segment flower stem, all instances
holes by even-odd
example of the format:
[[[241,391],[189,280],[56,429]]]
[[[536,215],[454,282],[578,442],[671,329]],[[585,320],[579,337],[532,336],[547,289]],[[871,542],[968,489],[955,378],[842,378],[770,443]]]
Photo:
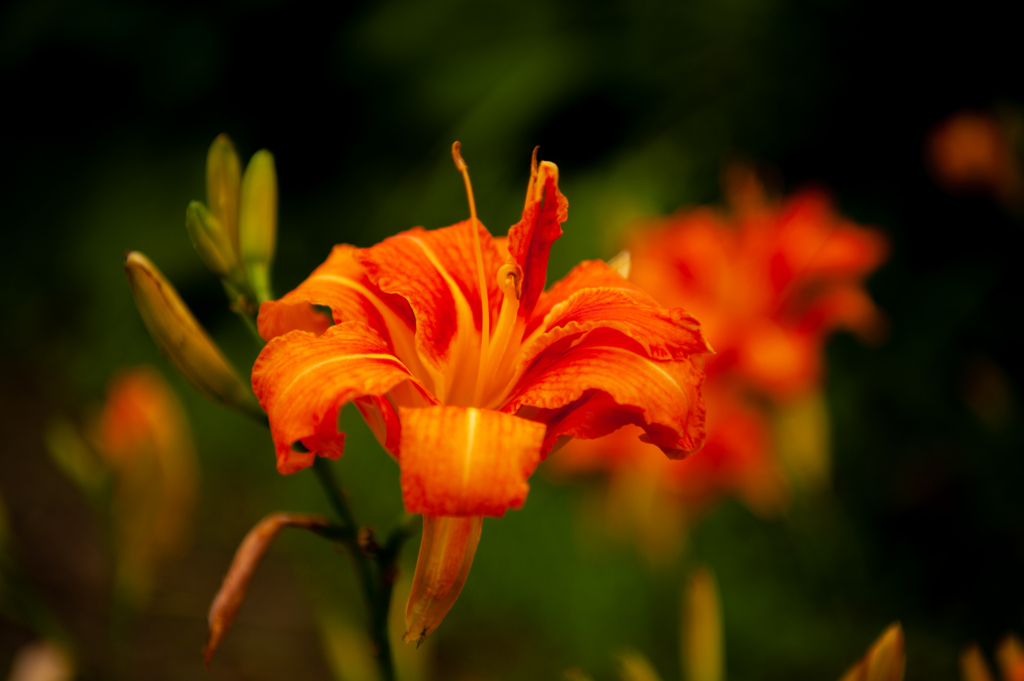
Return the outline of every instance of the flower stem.
[[[359,530],[347,502],[327,460],[317,457],[313,465],[313,469],[331,505],[341,520],[341,527],[334,537],[347,547],[352,557],[355,570],[363,591],[370,620],[369,632],[373,646],[372,652],[379,665],[381,681],[395,681],[396,677],[388,629],[388,619],[394,583],[397,573],[397,561],[403,544],[415,532],[419,516],[411,516],[398,524],[382,547],[377,546],[368,530]]]
[[[356,525],[343,493],[331,469],[327,460],[322,457],[318,456],[314,459],[313,469],[332,507],[341,519],[344,526],[352,531],[354,536]]]

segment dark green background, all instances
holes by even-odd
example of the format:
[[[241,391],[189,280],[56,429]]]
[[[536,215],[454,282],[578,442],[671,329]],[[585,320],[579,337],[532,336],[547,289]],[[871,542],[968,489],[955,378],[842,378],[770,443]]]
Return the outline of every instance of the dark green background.
[[[1018,388],[1021,376],[1021,224],[987,197],[950,197],[933,184],[923,164],[922,142],[932,125],[959,108],[1014,107],[1024,102],[1019,24],[1005,2],[933,3],[925,10],[879,2],[788,0],[474,3],[450,0],[347,4],[331,11],[311,4],[48,2],[22,0],[0,7],[2,233],[0,251],[0,491],[10,512],[15,555],[35,590],[83,644],[86,677],[111,674],[104,638],[110,566],[101,546],[102,526],[46,456],[41,434],[54,415],[80,417],[100,401],[112,371],[145,362],[156,364],[179,390],[193,424],[202,470],[202,497],[192,552],[164,572],[151,608],[135,620],[124,669],[126,678],[198,678],[207,607],[236,543],[268,510],[327,510],[311,475],[277,476],[269,437],[259,427],[192,394],[157,353],[135,311],[121,265],[125,249],[142,249],[160,266],[239,367],[248,369],[257,351],[190,246],[182,221],[187,201],[203,197],[205,148],[220,131],[231,134],[244,157],[265,146],[276,155],[281,193],[276,290],[289,291],[340,241],[366,246],[409,226],[442,227],[466,216],[465,198],[448,149],[459,138],[472,173],[481,219],[497,234],[518,218],[533,145],[559,166],[571,216],[551,258],[550,282],[581,258],[611,256],[621,229],[633,218],[719,200],[719,169],[732,158],[753,159],[792,189],[812,182],[829,188],[846,215],[889,232],[895,252],[869,286],[892,323],[888,342],[874,349],[842,335],[829,343],[827,391],[834,426],[834,495],[800,499],[782,520],[761,522],[732,501],[717,508],[695,534],[684,562],[654,573],[631,549],[579,534],[575,520],[587,488],[555,486],[539,472],[524,510],[488,522],[466,590],[432,641],[434,679],[554,679],[572,665],[603,679],[616,678],[614,653],[629,646],[648,654],[667,681],[678,678],[678,593],[689,564],[705,561],[717,571],[722,591],[730,679],[834,679],[891,620],[902,619],[908,642],[908,679],[956,678],[956,655],[973,638],[989,650],[1004,632],[1024,629],[1024,462]],[[313,613],[336,611],[358,623],[363,615],[346,558],[312,536],[284,536],[258,572],[250,597],[210,674],[213,679],[329,678]],[[351,434],[346,457],[336,465],[362,518],[384,529],[399,511],[398,472],[353,413],[345,415]],[[1011,387],[1010,417],[988,426],[964,404],[965,371],[979,362],[992,362]],[[0,675],[18,647],[36,636],[16,619],[0,620]]]

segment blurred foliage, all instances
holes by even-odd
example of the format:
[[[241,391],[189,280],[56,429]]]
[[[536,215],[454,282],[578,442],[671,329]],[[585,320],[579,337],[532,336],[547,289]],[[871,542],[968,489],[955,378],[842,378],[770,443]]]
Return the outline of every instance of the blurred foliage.
[[[784,188],[818,181],[831,189],[846,214],[891,233],[895,256],[870,284],[892,327],[887,342],[875,349],[841,336],[829,345],[826,394],[833,425],[835,493],[801,499],[782,521],[763,522],[736,504],[721,505],[697,528],[683,562],[653,574],[640,557],[579,528],[586,488],[555,486],[538,473],[524,509],[486,523],[472,575],[445,624],[419,652],[434,678],[555,678],[575,666],[599,680],[618,678],[617,650],[640,650],[666,678],[679,678],[679,588],[691,560],[714,567],[721,591],[728,679],[837,679],[890,621],[900,618],[906,633],[908,679],[953,678],[959,649],[974,638],[987,650],[1009,630],[1024,630],[1024,513],[1021,404],[1020,223],[985,196],[946,196],[924,170],[922,144],[930,128],[955,109],[1024,103],[1016,66],[1019,26],[996,0],[915,8],[837,0],[775,0],[481,3],[414,0],[325,6],[274,2],[148,3],[13,0],[0,8],[0,77],[6,101],[0,186],[5,209],[0,268],[0,485],[9,529],[5,547],[19,566],[19,583],[0,586],[35,594],[80,644],[78,664],[87,678],[105,676],[110,566],[87,501],[45,454],[44,433],[54,417],[74,418],[99,401],[109,376],[121,366],[158,365],[181,396],[194,430],[203,483],[192,551],[161,574],[148,610],[135,621],[122,668],[126,678],[193,678],[200,673],[206,609],[240,537],[268,510],[326,511],[312,475],[278,476],[270,440],[263,428],[192,393],[159,356],[136,312],[121,264],[129,247],[150,255],[238,368],[249,367],[258,350],[189,243],[183,216],[189,201],[203,198],[205,149],[219,132],[231,133],[244,157],[263,147],[273,152],[281,185],[275,291],[291,289],[341,241],[364,246],[415,224],[438,228],[466,217],[464,194],[447,149],[460,139],[485,223],[498,234],[517,219],[533,146],[559,166],[571,216],[552,256],[551,281],[581,258],[610,256],[631,219],[718,199],[719,168],[737,156],[762,162]],[[283,536],[261,567],[211,678],[330,678],[340,643],[317,624],[360,629],[363,617],[348,563],[315,536]],[[364,522],[386,529],[401,510],[397,471],[353,410],[347,410],[348,454],[335,466]],[[22,646],[38,636],[28,617],[0,619],[0,674]],[[416,542],[404,556],[410,572]]]

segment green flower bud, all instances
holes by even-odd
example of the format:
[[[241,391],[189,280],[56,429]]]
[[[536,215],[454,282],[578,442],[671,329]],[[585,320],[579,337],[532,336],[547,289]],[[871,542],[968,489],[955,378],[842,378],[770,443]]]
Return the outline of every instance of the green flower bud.
[[[207,202],[211,214],[221,225],[232,248],[233,253],[237,254],[239,246],[239,200],[241,184],[241,164],[233,143],[226,134],[221,134],[212,143],[207,156]]]
[[[126,258],[125,267],[136,304],[144,322],[161,352],[171,361],[182,376],[198,391],[208,397],[261,419],[266,418],[247,384],[243,382],[220,350],[197,321],[173,287],[147,257],[138,252],[130,252]]]
[[[270,267],[275,252],[277,223],[277,183],[273,155],[265,150],[260,150],[251,158],[242,179],[241,199],[239,219],[239,252],[251,286],[260,303],[271,298],[270,283]]]
[[[220,221],[201,202],[191,201],[186,212],[186,226],[191,241],[202,260],[211,271],[223,277],[235,278],[238,273],[238,265],[236,255],[228,234]]]

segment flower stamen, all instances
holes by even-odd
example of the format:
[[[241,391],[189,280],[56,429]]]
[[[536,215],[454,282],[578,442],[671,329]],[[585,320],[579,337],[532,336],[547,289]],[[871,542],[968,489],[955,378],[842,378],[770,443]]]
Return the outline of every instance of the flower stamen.
[[[522,291],[523,272],[521,267],[511,260],[498,269],[497,282],[504,295],[502,304],[492,340],[488,348],[487,367],[491,369],[491,378],[496,380],[491,381],[489,387],[503,386],[504,370],[508,364],[505,359],[517,326],[519,304]],[[489,400],[484,406],[490,407]],[[490,393],[485,393],[485,397],[490,397]],[[520,337],[522,332],[520,327],[519,332]]]
[[[459,141],[455,141],[452,146],[452,155],[456,167],[463,176],[470,210],[470,216],[473,233],[474,254],[476,259],[478,284],[480,293],[481,305],[481,337],[477,380],[475,384],[474,404],[478,404],[481,397],[487,359],[487,351],[490,339],[489,308],[488,292],[479,231],[479,223],[475,206],[475,202],[467,165],[461,156],[460,150],[461,146]]]

